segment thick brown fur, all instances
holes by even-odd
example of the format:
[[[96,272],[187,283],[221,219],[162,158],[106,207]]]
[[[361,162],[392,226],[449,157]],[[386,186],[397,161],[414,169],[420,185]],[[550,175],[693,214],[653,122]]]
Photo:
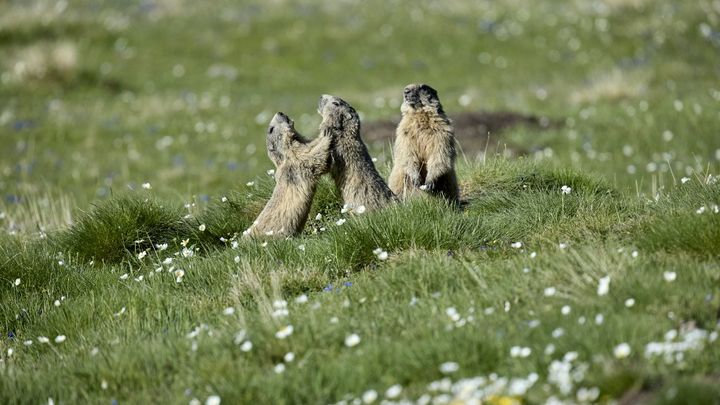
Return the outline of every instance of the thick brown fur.
[[[389,187],[399,198],[404,199],[423,190],[431,194],[445,198],[452,204],[459,204],[459,190],[455,171],[456,149],[453,125],[444,112],[436,91],[426,84],[410,84],[404,88],[404,101],[401,107],[402,118],[396,130],[396,137],[393,152],[394,165],[389,178]]]
[[[331,158],[332,162],[330,172],[345,205],[352,210],[363,206],[369,211],[385,207],[395,200],[395,196],[375,168],[367,149],[360,136],[360,121],[356,110],[346,102],[338,97],[324,94],[320,99],[318,111],[322,117],[322,121],[320,125],[320,135],[333,138],[333,146],[331,150]]]
[[[307,219],[318,182],[321,176],[329,170],[331,138],[322,135],[311,141],[304,138],[295,130],[293,121],[282,113],[276,113],[269,126],[267,137],[268,156],[276,166],[275,176],[276,184],[271,197],[251,227],[243,233],[244,237],[267,237],[280,238],[300,234]]]

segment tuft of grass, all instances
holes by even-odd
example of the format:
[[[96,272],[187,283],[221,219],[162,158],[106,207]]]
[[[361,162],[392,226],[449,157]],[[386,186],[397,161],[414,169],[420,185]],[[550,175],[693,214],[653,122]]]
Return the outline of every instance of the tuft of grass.
[[[638,244],[646,249],[659,250],[692,252],[696,254],[718,257],[718,246],[720,246],[720,216],[715,212],[720,200],[720,185],[703,178],[697,178],[675,188],[671,193],[664,195],[654,202],[649,203],[647,208],[652,214],[644,221],[640,222],[632,232],[636,235]]]
[[[193,235],[197,232],[183,219],[184,213],[181,208],[163,203],[148,195],[138,195],[128,194],[99,203],[79,218],[66,232],[58,234],[54,239],[60,248],[87,260],[111,263],[118,263],[142,252],[156,249],[156,245],[166,243],[178,246],[182,239]]]

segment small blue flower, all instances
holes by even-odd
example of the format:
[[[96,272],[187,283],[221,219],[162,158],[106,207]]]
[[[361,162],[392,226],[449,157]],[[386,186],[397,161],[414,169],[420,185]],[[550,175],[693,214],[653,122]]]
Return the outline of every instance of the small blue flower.
[[[347,281],[342,284],[346,287],[351,287],[353,285],[352,282],[348,281]]]
[[[328,285],[324,287],[323,291],[325,292],[329,292],[333,290],[333,286],[332,284],[328,284]]]
[[[9,339],[14,339],[16,336],[14,332],[15,331],[9,331],[7,336],[8,336]]]

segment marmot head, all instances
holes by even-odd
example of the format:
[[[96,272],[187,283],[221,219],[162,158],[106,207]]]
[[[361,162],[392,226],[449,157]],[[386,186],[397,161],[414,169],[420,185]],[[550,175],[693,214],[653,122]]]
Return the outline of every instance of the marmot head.
[[[348,130],[356,130],[359,134],[359,126],[360,124],[359,117],[355,109],[345,101],[338,97],[325,94],[320,97],[318,108],[318,113],[322,116],[323,120],[320,127],[327,127],[340,130],[344,132]]]
[[[439,114],[445,114],[439,99],[437,91],[431,87],[425,84],[409,84],[404,88],[403,103],[400,110],[404,113],[409,112],[422,112],[420,111],[433,112]]]
[[[295,145],[307,142],[295,129],[293,120],[289,118],[286,114],[278,111],[272,119],[269,125],[266,139],[268,155],[272,162],[277,166],[284,161],[287,152]]]

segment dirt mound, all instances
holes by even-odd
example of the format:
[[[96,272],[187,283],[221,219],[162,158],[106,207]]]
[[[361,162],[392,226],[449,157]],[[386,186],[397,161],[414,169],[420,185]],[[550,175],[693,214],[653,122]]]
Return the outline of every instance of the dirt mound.
[[[481,151],[485,150],[488,140],[492,136],[495,140],[498,134],[507,129],[517,126],[524,126],[541,130],[557,125],[547,118],[513,112],[500,111],[496,112],[489,112],[480,111],[476,112],[466,112],[450,115],[455,127],[455,135],[463,150],[466,154],[473,155]],[[363,138],[369,143],[376,145],[386,144],[394,139],[395,130],[399,122],[399,117],[395,120],[385,120],[370,122],[363,125]]]

